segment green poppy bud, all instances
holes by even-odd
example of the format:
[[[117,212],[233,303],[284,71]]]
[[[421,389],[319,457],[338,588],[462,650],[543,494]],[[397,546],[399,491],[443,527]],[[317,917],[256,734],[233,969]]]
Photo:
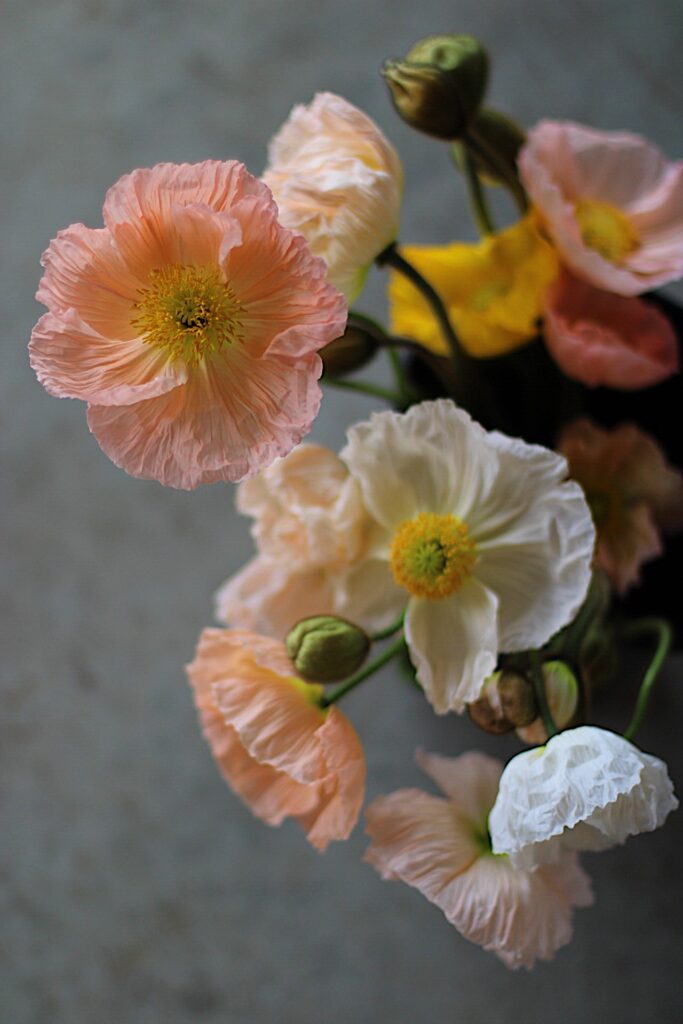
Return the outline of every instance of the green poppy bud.
[[[429,135],[444,139],[456,139],[464,133],[483,100],[488,80],[488,56],[478,40],[468,35],[452,34],[428,37],[416,43],[403,60],[386,60],[382,71],[391,92],[393,102],[399,115],[411,126]]]
[[[372,359],[377,349],[377,343],[370,334],[357,325],[347,326],[343,335],[325,346],[319,353],[322,359],[325,373],[329,376],[338,376],[358,370]]]
[[[344,619],[330,615],[317,615],[300,620],[290,631],[286,639],[287,652],[302,678],[321,683],[329,683],[347,678],[361,666],[369,651],[370,641],[366,633],[358,626]]]
[[[532,684],[527,678],[515,672],[505,670],[500,672],[497,684],[498,695],[503,714],[516,727],[525,726],[534,721],[538,714],[538,710]]]
[[[490,734],[499,735],[512,731],[515,727],[513,722],[504,713],[498,690],[498,685],[502,672],[496,671],[485,682],[479,699],[466,705],[470,719],[479,727]]]

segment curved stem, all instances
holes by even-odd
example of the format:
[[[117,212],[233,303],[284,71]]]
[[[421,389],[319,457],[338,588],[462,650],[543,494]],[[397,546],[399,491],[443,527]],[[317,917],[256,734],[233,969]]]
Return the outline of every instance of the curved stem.
[[[495,229],[478,172],[471,152],[467,147],[463,147],[463,170],[472,210],[476,225],[480,235],[485,236],[494,233]]]
[[[623,734],[626,739],[632,741],[640,727],[646,711],[654,684],[661,668],[670,650],[673,637],[672,629],[665,620],[653,618],[638,620],[629,624],[620,631],[620,635],[625,639],[635,639],[648,636],[654,636],[657,640],[657,645],[652,659],[642,681],[631,721]]]
[[[470,357],[465,353],[451,323],[447,310],[440,296],[428,281],[398,251],[394,242],[375,258],[379,266],[388,265],[403,275],[422,295],[431,307],[447,342],[453,362],[457,368],[470,361]]]
[[[494,170],[501,181],[511,193],[521,213],[526,214],[528,207],[528,202],[526,193],[518,178],[514,167],[503,157],[481,136],[470,129],[462,140],[466,147],[470,149],[472,154],[480,156],[482,162]]]
[[[534,691],[542,720],[549,737],[556,735],[558,731],[550,710],[545,689],[545,684],[543,676],[541,659],[538,651],[529,651],[529,657]]]
[[[402,635],[385,649],[386,650],[373,661],[354,675],[348,680],[337,688],[328,696],[324,696],[320,703],[321,708],[325,708],[335,703],[382,667],[400,652],[404,645],[404,639]]]
[[[397,393],[385,388],[367,382],[346,380],[339,379],[326,376],[322,378],[322,383],[344,390],[348,390],[379,398],[393,405],[400,406],[402,401],[402,396]]]
[[[398,619],[387,628],[371,635],[370,639],[373,643],[390,637],[403,628],[405,616],[405,610]]]

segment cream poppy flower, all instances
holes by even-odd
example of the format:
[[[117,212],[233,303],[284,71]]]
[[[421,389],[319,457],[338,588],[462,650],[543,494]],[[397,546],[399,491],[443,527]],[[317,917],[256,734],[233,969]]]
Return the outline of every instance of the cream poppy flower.
[[[501,778],[498,796],[488,819],[494,853],[507,853],[515,866],[524,867],[555,861],[568,850],[599,851],[624,842],[628,836],[656,829],[678,805],[664,762],[641,751],[626,739],[611,732],[594,726],[582,726],[553,736],[545,746],[521,753],[508,763]]]
[[[252,533],[259,553],[239,572],[225,582],[215,596],[216,617],[222,622],[283,639],[297,621],[315,614],[335,614],[349,618],[371,632],[386,627],[397,618],[405,602],[403,594],[395,591],[388,594],[372,585],[373,568],[365,560],[373,524],[362,500],[360,486],[337,455],[323,446],[306,443],[240,485],[237,490],[237,509],[253,518]]]
[[[371,119],[348,101],[331,93],[318,93],[309,106],[297,105],[269,145],[269,164],[262,178],[276,197],[281,222],[304,235],[314,253],[326,261],[329,279],[351,302],[361,290],[368,270],[376,256],[397,238],[403,186],[402,166],[394,148]]]
[[[487,831],[487,816],[497,794],[502,762],[472,751],[455,759],[418,753],[419,766],[438,784],[446,797],[438,797],[416,789],[402,790],[377,799],[366,809],[366,829],[372,841],[364,857],[387,880],[399,880],[414,887],[439,908],[464,937],[497,954],[509,968],[532,967],[536,959],[551,959],[556,951],[571,940],[573,908],[592,904],[591,882],[572,853],[564,854],[559,863],[526,870],[515,869],[508,858],[492,856]]]
[[[351,428],[341,457],[358,483],[375,527],[366,557],[368,579],[389,598],[402,592],[407,603],[406,638],[419,681],[438,714],[461,709],[479,697],[485,679],[494,671],[499,653],[538,648],[573,618],[588,590],[594,535],[590,512],[580,487],[566,480],[566,460],[545,449],[483,429],[448,399],[414,405],[405,415],[387,411]]]

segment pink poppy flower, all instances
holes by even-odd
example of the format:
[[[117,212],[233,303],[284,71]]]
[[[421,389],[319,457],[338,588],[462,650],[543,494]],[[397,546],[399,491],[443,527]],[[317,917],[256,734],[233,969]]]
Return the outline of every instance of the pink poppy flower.
[[[572,853],[564,853],[557,862],[530,869],[514,869],[508,857],[492,854],[487,825],[488,815],[496,799],[503,763],[475,751],[453,758],[418,753],[418,763],[446,795],[441,798],[416,789],[401,790],[375,800],[366,811],[367,830],[372,842],[364,857],[386,880],[400,880],[414,887],[442,910],[447,918],[465,938],[495,952],[509,968],[532,967],[537,959],[551,960],[557,950],[571,940],[573,908],[592,904],[591,882]]]
[[[294,624],[309,615],[330,613],[349,618],[371,632],[384,628],[397,618],[406,600],[396,587],[388,592],[373,585],[377,571],[375,560],[366,560],[373,525],[362,499],[360,486],[336,454],[320,445],[304,444],[237,487],[237,510],[253,517],[252,533],[259,553],[239,572],[226,581],[216,594],[216,615],[220,622],[283,639]]]
[[[545,120],[532,129],[518,159],[521,178],[564,262],[576,275],[598,287],[624,295],[636,295],[680,277],[683,273],[683,161],[669,163],[657,148],[639,136],[623,132],[602,132],[571,122],[556,122]]]
[[[193,662],[187,668],[203,731],[224,778],[256,816],[275,827],[288,817],[296,818],[314,847],[323,852],[331,840],[347,839],[357,820],[364,796],[365,762],[362,746],[351,724],[335,705],[323,710],[320,705],[323,687],[299,680],[282,644],[246,631],[206,629],[201,635]]]
[[[321,361],[316,351],[343,333],[347,303],[325,280],[325,264],[311,253],[304,239],[280,225],[271,192],[238,162],[207,161],[196,165],[162,164],[123,176],[106,194],[103,211],[105,228],[92,230],[78,223],[59,233],[43,256],[44,274],[36,297],[50,309],[35,326],[30,343],[30,360],[39,380],[51,394],[87,401],[89,427],[106,454],[129,474],[187,490],[212,481],[242,479],[292,449],[309,429],[319,407]]]
[[[654,440],[632,424],[624,424],[610,431],[600,428],[585,418],[568,424],[560,438],[558,447],[568,460],[570,476],[580,483],[586,495],[597,529],[596,563],[604,571],[620,594],[639,581],[640,565],[662,554],[660,532],[674,533],[683,529],[683,475],[668,464],[662,452]]]
[[[606,386],[626,390],[642,388],[659,383],[678,371],[679,362],[677,337],[669,321],[657,308],[640,299],[622,296],[597,289],[564,271],[546,293],[545,304],[544,335],[546,344],[553,357],[566,375],[591,387]]]

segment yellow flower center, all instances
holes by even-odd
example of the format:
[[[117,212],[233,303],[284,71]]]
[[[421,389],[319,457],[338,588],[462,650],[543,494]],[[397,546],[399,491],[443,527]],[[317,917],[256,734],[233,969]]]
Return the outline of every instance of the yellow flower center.
[[[596,251],[607,260],[616,264],[620,263],[638,247],[640,240],[637,232],[632,222],[621,210],[609,203],[596,200],[582,199],[575,205],[575,213],[584,243],[590,248]]]
[[[134,304],[131,323],[147,344],[167,349],[172,359],[180,359],[190,366],[195,366],[202,360],[241,340],[243,333],[241,315],[243,311],[231,289],[221,278],[217,268],[172,265],[150,271],[148,287],[140,289],[140,300]]]
[[[471,573],[477,560],[476,547],[464,522],[455,516],[421,513],[414,518],[401,523],[395,532],[390,551],[390,562],[395,581],[415,596],[439,599],[447,597],[459,589]]]

